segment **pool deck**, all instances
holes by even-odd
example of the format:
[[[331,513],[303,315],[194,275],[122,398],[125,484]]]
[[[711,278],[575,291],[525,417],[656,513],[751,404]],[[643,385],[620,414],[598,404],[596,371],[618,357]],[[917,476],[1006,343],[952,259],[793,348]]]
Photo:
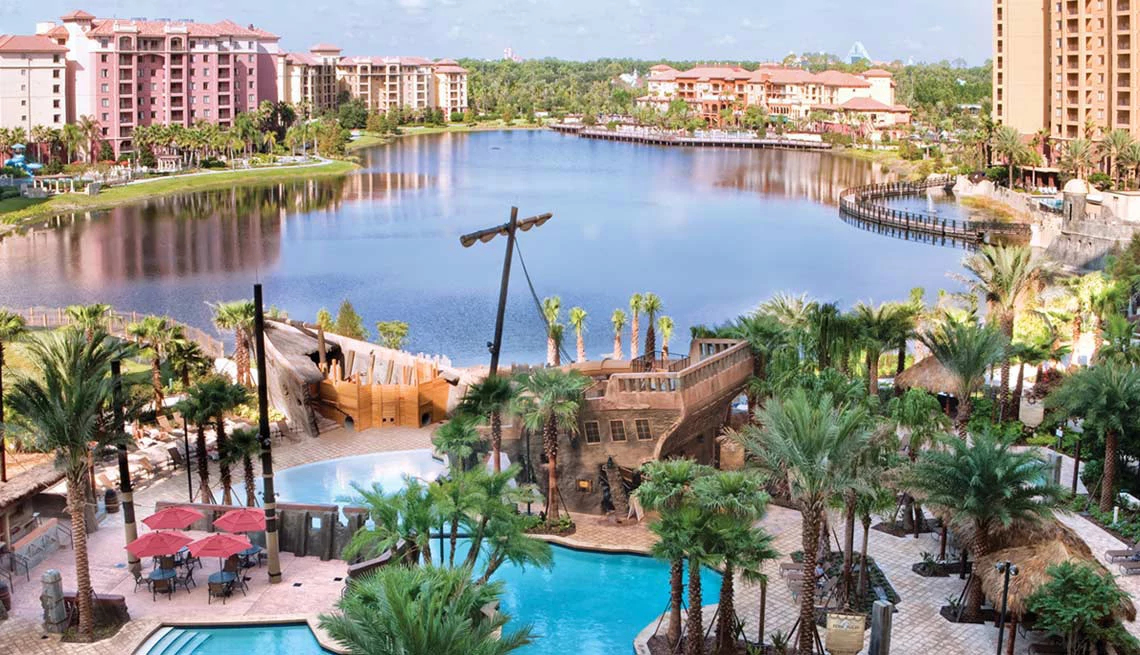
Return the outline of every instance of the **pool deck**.
[[[332,610],[343,586],[344,562],[281,554],[284,583],[270,586],[265,567],[251,569],[248,593],[208,605],[206,587],[176,592],[173,599],[151,600],[144,589],[137,594],[123,558],[122,513],[110,515],[89,538],[91,574],[97,592],[124,595],[133,620],[112,637],[93,644],[61,644],[58,635],[45,635],[40,627],[39,576],[50,567],[60,570],[67,588],[73,588],[74,572],[73,551],[60,550],[31,571],[31,583],[19,578],[13,591],[14,608],[8,621],[0,623],[0,642],[6,651],[26,655],[130,655],[163,625],[307,622],[313,625],[320,613]],[[923,552],[938,552],[934,535],[899,538],[872,529],[869,550],[902,598],[894,623],[892,652],[901,655],[927,655],[931,652],[991,653],[996,644],[996,629],[991,625],[955,625],[937,615],[947,596],[958,596],[962,583],[958,578],[923,578],[910,571]],[[275,444],[274,457],[277,470],[332,458],[430,447],[430,429],[391,428],[353,433],[337,430],[320,437]],[[592,515],[575,515],[576,533],[565,537],[547,537],[548,541],[571,547],[616,552],[647,553],[654,540],[645,523],[620,522]],[[772,562],[768,567],[770,578],[765,632],[790,631],[799,609]],[[772,505],[762,524],[771,534],[784,562],[800,545],[800,514],[794,510]],[[183,470],[136,491],[137,515],[149,516],[157,500],[185,500],[186,475]],[[1106,549],[1123,547],[1118,540],[1080,516],[1066,514],[1059,517],[1082,536],[1099,558]],[[760,586],[737,579],[737,606],[750,638],[755,638]],[[1135,598],[1140,598],[1140,576],[1118,577],[1118,583]],[[202,583],[218,564],[208,560],[197,575]],[[657,625],[656,620],[644,629],[636,643],[641,646]],[[1014,654],[1027,654],[1027,641],[1019,636]],[[1140,626],[1133,622],[1125,626],[1134,634],[1140,634]],[[706,621],[712,618],[712,608],[707,608]],[[212,465],[211,480],[218,478]]]

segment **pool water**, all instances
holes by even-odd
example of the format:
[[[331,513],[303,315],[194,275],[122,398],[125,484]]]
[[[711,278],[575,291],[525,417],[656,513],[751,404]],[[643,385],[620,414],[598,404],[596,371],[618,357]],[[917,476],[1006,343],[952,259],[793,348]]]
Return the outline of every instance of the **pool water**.
[[[234,655],[239,654],[280,655],[327,655],[328,651],[321,648],[307,624],[292,624],[243,627],[192,628],[171,627],[159,632],[152,639],[153,645],[146,651],[146,655]]]
[[[325,504],[344,504],[344,499],[358,496],[352,484],[368,488],[377,482],[385,493],[392,493],[403,487],[405,477],[418,477],[430,482],[435,480],[447,470],[445,464],[433,458],[429,449],[376,453],[310,463],[277,471],[273,477],[278,502],[287,502]]]

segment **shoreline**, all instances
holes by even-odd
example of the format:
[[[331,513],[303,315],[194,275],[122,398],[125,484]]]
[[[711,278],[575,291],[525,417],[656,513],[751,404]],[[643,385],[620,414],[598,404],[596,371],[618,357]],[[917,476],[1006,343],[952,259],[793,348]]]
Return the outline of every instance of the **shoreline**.
[[[317,164],[230,171],[205,171],[184,175],[154,178],[111,187],[96,196],[81,194],[62,194],[17,210],[0,215],[0,237],[24,228],[36,221],[71,212],[105,210],[151,198],[182,193],[248,186],[268,185],[292,180],[342,176],[360,168],[357,163],[345,160],[325,160]]]
[[[384,135],[360,130],[360,136],[346,145],[346,152],[351,153],[377,146],[390,144],[403,138],[421,136],[450,133],[464,133],[488,131],[516,131],[541,130],[547,128],[545,124],[534,125],[530,124],[477,124],[473,126],[465,124],[448,125],[440,126],[401,128],[402,133]]]

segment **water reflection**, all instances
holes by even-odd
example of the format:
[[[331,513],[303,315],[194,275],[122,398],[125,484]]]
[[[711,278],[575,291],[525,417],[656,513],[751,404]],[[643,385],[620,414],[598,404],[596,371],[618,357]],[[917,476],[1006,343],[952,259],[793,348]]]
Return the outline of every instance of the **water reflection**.
[[[254,281],[264,282],[268,301],[304,318],[349,297],[371,327],[374,321],[396,319],[410,322],[412,349],[447,354],[460,365],[483,360],[492,324],[503,249],[498,241],[464,250],[457,236],[505,220],[512,204],[526,215],[552,210],[556,218],[519,241],[538,295],[561,294],[564,306],[580,305],[588,310],[587,352],[594,355],[612,350],[607,318],[614,307],[625,307],[630,292],[651,290],[661,295],[682,336],[691,324],[723,321],[779,290],[798,290],[837,302],[904,297],[911,286],[946,287],[945,271],[956,268],[960,252],[898,241],[854,228],[837,219],[836,203],[841,189],[884,179],[876,163],[811,152],[661,148],[583,139],[546,132],[480,132],[409,139],[363,152],[364,171],[338,180],[326,179],[165,197],[109,211],[58,217],[50,227],[0,240],[0,305],[55,305],[101,301],[129,310],[165,313],[210,329],[208,301],[247,296]],[[522,276],[513,281],[505,333],[505,361],[536,361],[544,355],[543,327]]]

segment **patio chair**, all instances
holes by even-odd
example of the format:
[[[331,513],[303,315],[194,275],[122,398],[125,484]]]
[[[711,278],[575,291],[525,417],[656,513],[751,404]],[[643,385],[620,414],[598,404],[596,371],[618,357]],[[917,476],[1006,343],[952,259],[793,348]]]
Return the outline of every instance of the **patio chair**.
[[[158,567],[164,570],[171,570],[176,568],[176,564],[175,557],[171,555],[166,556],[162,556],[159,558]]]
[[[156,600],[158,594],[163,593],[168,594],[168,599],[172,599],[174,589],[175,589],[175,578],[165,578],[152,581],[152,601]]]
[[[208,604],[210,604],[214,598],[221,598],[224,606],[225,600],[230,594],[230,585],[227,583],[208,582]]]
[[[188,594],[190,590],[190,585],[192,585],[196,588],[196,582],[193,577],[193,569],[188,567],[183,574],[177,575],[174,580],[176,585],[182,585],[186,590]]]
[[[244,579],[244,573],[242,570],[240,559],[238,555],[233,555],[226,559],[222,569],[223,572],[232,573],[236,576],[235,581],[244,596],[247,586]]]
[[[136,594],[140,586],[145,586],[149,592],[151,588],[152,581],[140,572],[133,574],[135,585],[134,591]]]

